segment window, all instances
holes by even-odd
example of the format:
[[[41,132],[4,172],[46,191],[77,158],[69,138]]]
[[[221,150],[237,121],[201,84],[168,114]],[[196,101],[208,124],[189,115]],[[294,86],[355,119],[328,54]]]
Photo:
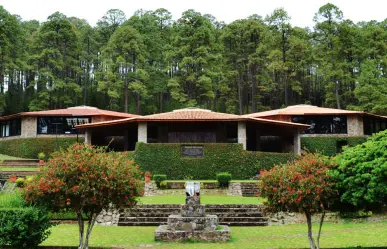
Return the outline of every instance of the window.
[[[1,121],[0,124],[0,137],[18,136],[21,135],[21,119],[10,119],[12,120]]]
[[[37,129],[38,127],[37,133],[40,134],[57,134],[61,135],[66,134],[77,134],[77,130],[73,128],[77,125],[86,124],[90,122],[90,118],[86,117],[39,117],[37,123],[38,121]]]
[[[292,116],[292,122],[307,124],[311,126],[302,133],[304,134],[347,134],[347,116]]]
[[[363,129],[364,127],[364,134],[367,135],[372,135],[373,133],[377,133],[379,132],[387,129],[387,119],[378,118],[374,117],[367,116],[363,119],[364,124]]]

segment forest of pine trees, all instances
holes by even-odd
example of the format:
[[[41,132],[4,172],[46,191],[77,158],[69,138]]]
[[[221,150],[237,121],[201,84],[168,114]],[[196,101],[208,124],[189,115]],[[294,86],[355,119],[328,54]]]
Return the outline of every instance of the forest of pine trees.
[[[0,5],[0,112],[4,115],[27,111],[63,108],[79,105],[87,105],[105,109],[141,114],[157,113],[190,106],[195,106],[216,111],[239,114],[262,111],[297,104],[309,104],[344,109],[360,110],[387,116],[387,20],[380,22],[373,21],[356,23],[343,18],[343,13],[334,5],[328,4],[321,7],[314,17],[314,27],[306,28],[292,27],[288,13],[283,9],[277,9],[267,17],[255,15],[226,24],[209,14],[202,14],[193,10],[186,10],[177,20],[173,20],[170,12],[165,9],[151,11],[139,10],[129,18],[119,9],[110,9],[93,28],[87,21],[74,17],[68,17],[59,12],[52,13],[43,24],[35,20],[25,21],[19,16],[13,15]]]

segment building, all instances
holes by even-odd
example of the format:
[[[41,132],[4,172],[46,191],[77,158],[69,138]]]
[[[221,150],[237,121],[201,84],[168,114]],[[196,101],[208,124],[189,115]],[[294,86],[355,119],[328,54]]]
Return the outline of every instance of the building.
[[[387,129],[387,117],[367,113],[359,111],[351,111],[320,107],[309,105],[294,105],[286,108],[244,115],[244,117],[262,118],[264,119],[281,121],[307,124],[311,126],[300,133],[302,137],[321,137],[326,136],[351,137],[367,136]]]
[[[79,133],[75,128],[76,125],[86,124],[96,122],[106,121],[127,118],[136,117],[136,115],[103,110],[94,107],[82,106],[81,106],[64,109],[30,112],[24,112],[12,115],[0,117],[0,139],[31,138],[46,136],[75,136]]]
[[[300,153],[300,133],[310,126],[301,124],[278,120],[274,120],[215,112],[208,110],[196,108],[185,108],[169,112],[144,116],[129,117],[124,119],[107,121],[78,125],[77,128],[85,132],[85,141],[94,145],[104,145],[109,144],[112,139],[120,141],[114,149],[117,150],[134,150],[136,142],[151,143],[180,143],[184,144],[199,143],[241,143],[244,149],[252,151],[281,152],[289,152]]]

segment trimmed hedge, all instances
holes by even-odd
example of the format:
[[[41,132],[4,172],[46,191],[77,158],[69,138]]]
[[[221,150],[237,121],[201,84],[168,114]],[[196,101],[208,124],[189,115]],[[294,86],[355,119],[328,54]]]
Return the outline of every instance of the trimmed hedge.
[[[43,152],[47,157],[56,150],[56,137],[39,137],[37,138],[21,138],[5,140],[0,142],[0,154],[3,154],[16,157],[26,158],[33,159],[37,158],[39,152]],[[66,148],[77,141],[75,137],[58,137],[58,148]],[[79,137],[78,141],[83,142],[85,138]]]
[[[289,153],[252,152],[243,150],[242,144],[213,144],[209,143],[201,144],[190,144],[188,145],[203,146],[204,150],[204,157],[200,158],[189,158],[181,157],[180,150],[182,144],[173,144],[169,143],[163,144],[153,144],[137,143],[135,153],[132,158],[139,164],[143,171],[149,171],[153,174],[166,174],[168,179],[172,180],[191,179],[199,179],[203,180],[210,179],[216,179],[216,174],[220,172],[228,172],[232,175],[234,179],[249,179],[257,174],[260,170],[272,168],[275,164],[284,163],[295,158],[294,154]]]
[[[344,137],[330,136],[328,137],[301,137],[301,147],[302,149],[306,149],[310,152],[318,152],[324,155],[329,156],[333,156],[337,154],[338,148],[339,147],[337,147],[339,143],[346,143],[350,147],[356,146],[358,144],[364,143],[367,139],[368,138],[364,136],[360,137]]]

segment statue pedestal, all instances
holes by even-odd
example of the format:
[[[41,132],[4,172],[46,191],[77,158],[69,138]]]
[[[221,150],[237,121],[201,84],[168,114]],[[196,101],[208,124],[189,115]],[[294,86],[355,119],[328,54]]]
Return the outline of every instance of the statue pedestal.
[[[186,205],[182,205],[181,208],[180,215],[170,215],[168,218],[168,225],[160,225],[155,231],[155,241],[174,242],[189,240],[208,242],[222,242],[230,240],[230,231],[228,226],[218,226],[218,217],[215,215],[205,215],[205,205],[200,205],[200,196],[196,195],[200,193],[200,183],[187,182],[186,193],[195,195],[186,197]],[[199,186],[199,189],[196,187]]]

